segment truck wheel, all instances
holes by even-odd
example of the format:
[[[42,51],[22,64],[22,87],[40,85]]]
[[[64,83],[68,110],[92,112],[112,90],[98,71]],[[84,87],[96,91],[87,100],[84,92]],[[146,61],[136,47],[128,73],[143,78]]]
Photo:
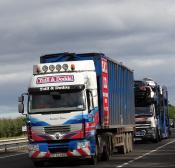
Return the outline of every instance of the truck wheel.
[[[100,156],[97,157],[101,159],[98,160],[107,161],[108,161],[112,152],[112,144],[113,143],[109,142],[113,140],[111,139],[110,135],[106,134],[104,134],[100,137],[102,137],[102,142],[100,146]]]
[[[132,133],[130,133],[128,134],[129,142],[129,152],[132,152],[133,150],[133,144]]]
[[[102,161],[108,161],[110,157],[109,149],[108,149],[106,145],[103,147],[103,152],[101,158]]]
[[[129,133],[126,133],[125,140],[126,138],[126,153],[130,152],[130,140]]]
[[[159,141],[162,141],[162,131],[159,131]]]
[[[130,144],[129,133],[126,133],[124,137],[125,137],[124,139],[126,151],[127,154],[130,150]]]
[[[156,129],[156,134],[154,139],[153,140],[154,143],[158,143],[159,141],[159,135],[157,130]]]
[[[120,146],[116,149],[118,149],[118,153],[122,154],[126,154],[126,149],[125,145],[121,146]]]
[[[123,136],[123,142],[124,140],[123,144],[124,142],[123,146],[121,146],[117,147],[118,151],[118,153],[122,154],[126,154],[126,144],[125,140],[126,136],[124,134]]]
[[[134,134],[130,133],[130,137],[131,147],[131,153],[133,150],[133,135]]]

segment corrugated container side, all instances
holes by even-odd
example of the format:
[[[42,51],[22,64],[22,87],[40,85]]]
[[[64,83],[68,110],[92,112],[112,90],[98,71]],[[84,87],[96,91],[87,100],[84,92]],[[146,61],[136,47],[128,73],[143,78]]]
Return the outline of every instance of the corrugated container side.
[[[123,125],[134,124],[134,99],[133,80],[133,72],[129,70],[125,67],[124,66],[113,62],[109,60],[108,61],[108,74],[109,94],[109,103],[110,121],[110,125]]]
[[[124,66],[104,56],[104,54],[98,53],[75,54],[64,53],[60,53],[62,54],[47,55],[40,58],[41,63],[56,62],[66,61],[87,60],[94,60],[96,70],[98,85],[97,83],[98,89],[99,104],[100,120],[102,125],[104,125],[103,120],[104,122],[104,109],[103,99],[102,66],[102,59],[108,60],[107,61],[108,65],[108,89],[109,113],[109,125],[125,125],[134,124],[134,99],[133,72]]]

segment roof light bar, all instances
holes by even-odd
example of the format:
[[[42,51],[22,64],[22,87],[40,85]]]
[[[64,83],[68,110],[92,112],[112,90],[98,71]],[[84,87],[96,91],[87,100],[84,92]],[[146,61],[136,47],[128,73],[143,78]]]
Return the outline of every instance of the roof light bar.
[[[42,70],[46,73],[48,70],[48,66],[44,65],[42,68]]]
[[[56,65],[56,70],[59,71],[61,70],[61,65],[59,64]]]
[[[62,67],[65,71],[68,70],[68,64],[63,64]]]
[[[54,65],[50,65],[49,68],[49,70],[53,72],[55,68],[55,66]]]

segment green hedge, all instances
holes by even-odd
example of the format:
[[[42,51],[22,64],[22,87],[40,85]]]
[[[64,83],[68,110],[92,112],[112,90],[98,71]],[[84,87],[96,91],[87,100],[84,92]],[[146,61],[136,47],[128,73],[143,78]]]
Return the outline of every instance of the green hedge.
[[[170,118],[175,119],[175,106],[170,104],[169,103],[169,108]]]
[[[10,137],[19,136],[23,134],[22,130],[22,126],[26,125],[25,124],[25,118],[21,117],[14,119],[4,119],[6,118],[0,119],[0,138],[6,137]]]

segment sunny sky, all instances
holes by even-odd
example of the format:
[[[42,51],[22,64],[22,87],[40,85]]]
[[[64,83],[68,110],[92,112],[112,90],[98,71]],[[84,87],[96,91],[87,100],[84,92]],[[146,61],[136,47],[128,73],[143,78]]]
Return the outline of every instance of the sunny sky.
[[[169,102],[175,105],[175,14],[175,0],[83,0],[32,0],[28,1],[20,0],[1,0],[0,3],[0,117],[7,116],[14,116],[18,114],[17,109],[17,98],[22,92],[26,92],[32,73],[33,64],[39,63],[39,57],[44,54],[66,52],[64,51],[77,53],[90,52],[97,52],[104,53],[108,56],[126,65],[135,71],[135,79],[141,79],[144,77],[150,77],[162,85],[167,85],[169,92]]]

